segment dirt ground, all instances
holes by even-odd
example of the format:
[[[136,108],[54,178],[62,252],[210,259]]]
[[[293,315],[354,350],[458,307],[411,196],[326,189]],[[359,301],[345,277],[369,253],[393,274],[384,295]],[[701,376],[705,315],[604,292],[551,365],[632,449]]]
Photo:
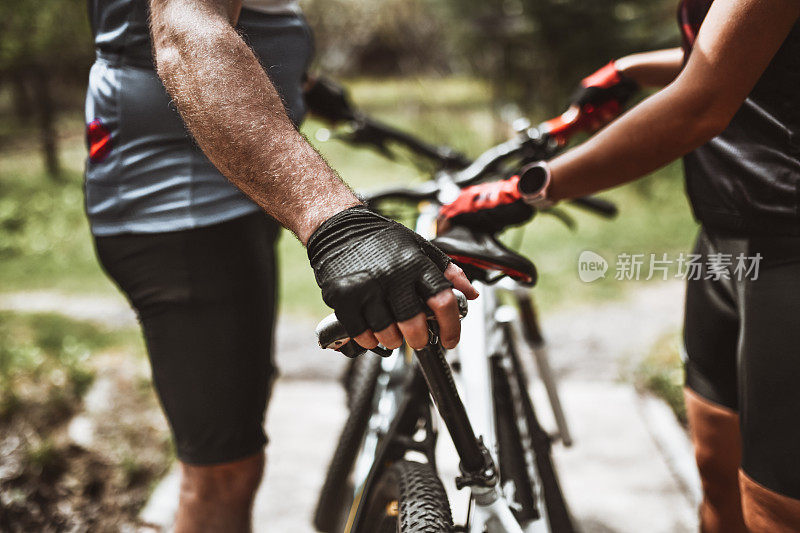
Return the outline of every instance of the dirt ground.
[[[46,389],[53,384],[40,383],[27,393],[21,406],[7,419],[0,422],[0,532],[115,531],[135,530],[139,527],[138,513],[149,497],[153,486],[166,472],[172,460],[171,446],[167,438],[167,430],[149,383],[148,372],[140,359],[125,353],[106,353],[93,358],[92,365],[96,372],[95,381],[82,401],[70,399],[55,403]]]

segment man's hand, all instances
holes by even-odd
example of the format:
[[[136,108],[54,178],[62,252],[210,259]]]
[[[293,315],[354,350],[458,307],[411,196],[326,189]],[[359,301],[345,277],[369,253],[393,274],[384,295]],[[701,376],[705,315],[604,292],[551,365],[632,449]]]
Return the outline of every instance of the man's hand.
[[[438,227],[440,234],[453,225],[465,226],[475,231],[495,234],[509,226],[518,225],[526,222],[534,216],[535,210],[525,202],[519,188],[520,176],[514,176],[508,179],[484,183],[468,187],[462,190],[459,196],[452,203],[445,205],[440,209]]]
[[[425,303],[432,310],[439,324],[442,344],[446,349],[455,347],[461,334],[457,303],[450,288],[454,286],[472,300],[478,295],[461,270],[450,262],[449,258],[426,240],[400,224],[369,211],[366,207],[357,206],[338,213],[322,224],[308,241],[308,254],[325,302],[335,310],[336,315],[356,342],[366,348],[374,348],[379,342],[391,349],[399,347],[404,336],[411,348],[420,349],[428,343],[428,332],[425,315]]]

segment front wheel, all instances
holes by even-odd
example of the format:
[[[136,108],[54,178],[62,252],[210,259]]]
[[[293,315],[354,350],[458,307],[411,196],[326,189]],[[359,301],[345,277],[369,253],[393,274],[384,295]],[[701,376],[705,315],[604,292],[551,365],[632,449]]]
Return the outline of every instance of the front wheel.
[[[444,488],[431,465],[415,462],[402,460],[395,463],[383,473],[368,501],[363,531],[383,533],[451,533],[453,529],[451,512]]]

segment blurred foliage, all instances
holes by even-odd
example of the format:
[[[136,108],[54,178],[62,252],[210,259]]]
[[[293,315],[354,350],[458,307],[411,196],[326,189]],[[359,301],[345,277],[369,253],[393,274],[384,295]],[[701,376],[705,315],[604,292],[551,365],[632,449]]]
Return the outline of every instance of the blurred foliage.
[[[89,355],[95,350],[107,347],[117,341],[116,336],[85,323],[74,321],[60,315],[45,314],[20,315],[9,312],[0,312],[0,421],[12,416],[20,406],[34,402],[42,405],[48,414],[46,423],[64,417],[87,390],[93,379],[93,374],[88,365]]]
[[[612,59],[634,52],[677,45],[678,35],[675,19],[677,0],[438,0],[307,0],[302,4],[317,37],[317,66],[329,73],[343,75],[471,74],[484,78],[494,86],[494,104],[514,102],[529,111],[541,105],[551,113],[560,109],[579,80]]]
[[[436,0],[304,0],[302,4],[304,12],[314,32],[316,44],[317,64],[325,72],[342,76],[353,75],[389,75],[396,76],[413,74],[450,73],[453,57],[458,53],[446,39],[452,22],[443,16]]]
[[[686,426],[687,422],[686,408],[683,395],[684,377],[684,368],[679,351],[680,335],[671,334],[664,337],[657,342],[649,355],[643,360],[635,371],[634,376],[635,384],[641,389],[647,390],[666,401],[673,411],[681,424]]]
[[[447,0],[454,23],[453,35],[458,39],[463,56],[468,57],[473,73],[491,80],[496,90],[496,100],[500,102],[512,101],[529,110],[539,104],[552,113],[560,110],[579,80],[611,60],[630,53],[676,45],[678,36],[675,18],[677,0],[509,0]]]
[[[67,288],[79,286],[96,291],[109,288],[94,257],[90,235],[83,206],[82,176],[78,168],[64,168],[61,181],[53,182],[46,171],[35,163],[34,154],[29,151],[19,151],[0,158],[0,281],[0,285],[6,290],[40,286]],[[80,138],[73,137],[74,146],[65,153],[83,152]],[[61,283],[66,281],[70,287],[61,287]]]
[[[0,89],[6,86],[12,98],[12,112],[19,126],[35,125],[39,133],[39,146],[49,175],[54,178],[61,178],[61,164],[59,159],[57,121],[60,110],[80,103],[80,93],[74,89],[85,82],[92,55],[92,47],[85,0],[3,0],[0,4]]]
[[[3,0],[0,5],[0,73],[4,73],[32,68],[46,68],[61,74],[69,74],[71,69],[85,67],[92,55],[91,40],[85,0],[38,0],[34,2],[27,0]]]

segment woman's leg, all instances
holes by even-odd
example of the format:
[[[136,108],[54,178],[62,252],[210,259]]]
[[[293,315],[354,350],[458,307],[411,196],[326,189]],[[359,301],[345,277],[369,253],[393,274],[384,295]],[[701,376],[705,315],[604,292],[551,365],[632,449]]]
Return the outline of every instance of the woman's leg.
[[[687,387],[684,394],[696,460],[702,483],[703,497],[699,513],[702,532],[746,532],[740,500],[738,473],[741,460],[740,427],[738,414],[701,396]]]
[[[769,238],[751,239],[749,255],[761,254],[762,258],[758,278],[742,282],[743,324],[740,360],[740,394],[743,449],[741,484],[745,520],[751,531],[777,533],[800,531],[800,238]]]
[[[741,456],[741,444],[738,412],[737,349],[740,326],[736,301],[736,287],[732,280],[705,280],[706,272],[702,272],[701,279],[689,280],[687,286],[684,335],[686,352],[686,384],[685,395],[688,419],[703,491],[703,500],[699,511],[701,531],[705,533],[734,533],[746,531],[742,515],[738,478]],[[711,253],[715,253],[720,243],[708,237],[704,230],[698,238],[695,253],[702,254],[704,259]]]

